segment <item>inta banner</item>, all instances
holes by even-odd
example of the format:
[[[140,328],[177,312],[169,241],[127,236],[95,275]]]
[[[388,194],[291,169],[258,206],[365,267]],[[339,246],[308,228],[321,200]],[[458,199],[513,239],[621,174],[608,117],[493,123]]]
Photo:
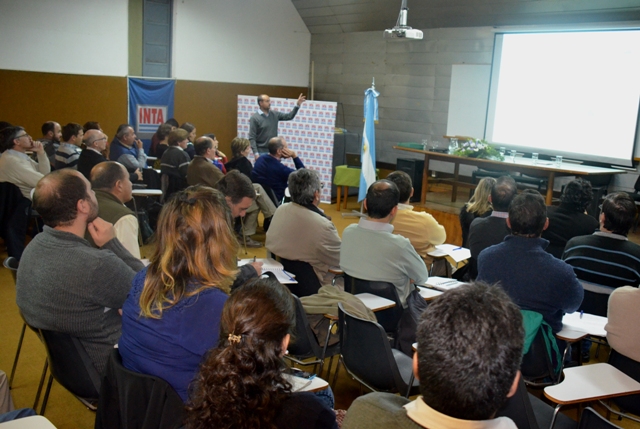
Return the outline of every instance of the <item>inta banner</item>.
[[[148,153],[152,137],[159,125],[165,123],[167,119],[172,118],[174,113],[174,102],[175,80],[171,79],[158,79],[128,78],[129,108],[129,123],[133,128],[139,139],[143,140],[145,151]]]
[[[278,135],[284,137],[290,149],[294,150],[305,166],[318,172],[324,187],[321,192],[321,202],[331,204],[332,167],[335,125],[337,106],[336,102],[306,100],[302,105],[295,118],[289,121],[280,121],[278,125]],[[239,137],[248,138],[250,118],[258,109],[256,95],[238,95],[237,129]],[[291,99],[271,97],[271,109],[286,113],[291,111],[296,104],[297,99]],[[292,168],[296,168],[291,160],[285,159],[282,163]],[[253,163],[254,159],[252,151],[248,157]]]

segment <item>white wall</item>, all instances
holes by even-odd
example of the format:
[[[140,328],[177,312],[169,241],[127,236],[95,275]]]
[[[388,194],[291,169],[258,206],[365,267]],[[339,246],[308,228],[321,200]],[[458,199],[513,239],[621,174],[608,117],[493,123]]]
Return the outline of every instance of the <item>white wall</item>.
[[[175,79],[294,86],[307,86],[309,81],[310,44],[311,35],[290,0],[179,0],[174,2],[174,35],[173,68]]]
[[[128,71],[128,0],[0,0],[0,69],[91,75],[126,76]]]

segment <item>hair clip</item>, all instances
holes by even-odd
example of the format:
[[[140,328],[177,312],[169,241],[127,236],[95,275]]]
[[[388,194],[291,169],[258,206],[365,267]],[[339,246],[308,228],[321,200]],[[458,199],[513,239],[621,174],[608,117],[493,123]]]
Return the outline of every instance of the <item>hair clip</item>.
[[[240,335],[229,334],[228,339],[229,342],[232,343],[236,343],[236,344],[240,343],[242,336]]]
[[[195,205],[197,200],[196,198],[188,198],[187,194],[186,193],[182,193],[184,194],[180,195],[179,200],[180,202],[189,204],[190,205]]]

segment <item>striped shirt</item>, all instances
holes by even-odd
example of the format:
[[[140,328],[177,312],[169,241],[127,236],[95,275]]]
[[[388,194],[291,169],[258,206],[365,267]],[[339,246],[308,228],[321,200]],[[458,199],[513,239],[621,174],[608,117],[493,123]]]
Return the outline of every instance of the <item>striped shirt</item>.
[[[77,166],[79,158],[81,151],[78,147],[70,143],[62,142],[59,146],[55,153],[55,169],[72,168],[77,170]]]

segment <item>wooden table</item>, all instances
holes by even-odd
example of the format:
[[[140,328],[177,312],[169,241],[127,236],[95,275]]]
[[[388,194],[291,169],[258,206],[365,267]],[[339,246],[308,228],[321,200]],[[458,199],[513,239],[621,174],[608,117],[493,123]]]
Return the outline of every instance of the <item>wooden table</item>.
[[[556,176],[574,176],[607,175],[627,173],[626,171],[610,168],[597,167],[567,162],[563,162],[561,166],[556,166],[554,162],[541,160],[534,166],[532,158],[515,157],[513,162],[510,157],[505,157],[505,161],[498,161],[463,157],[441,153],[403,147],[394,145],[394,149],[415,153],[424,154],[425,161],[422,182],[421,204],[425,204],[429,178],[428,172],[430,159],[454,163],[454,179],[445,181],[452,185],[452,202],[456,202],[457,194],[457,186],[476,188],[474,184],[459,181],[459,164],[471,165],[486,169],[505,171],[514,171],[533,176],[544,177],[548,180],[546,198],[546,204],[551,205],[552,201],[554,180]]]
[[[557,385],[545,387],[544,392],[545,396],[558,405],[555,408],[550,428],[553,428],[557,414],[562,405],[592,401],[640,393],[640,383],[636,381],[616,368],[606,363],[598,363],[590,365],[568,368],[563,371],[565,377],[563,381]]]

